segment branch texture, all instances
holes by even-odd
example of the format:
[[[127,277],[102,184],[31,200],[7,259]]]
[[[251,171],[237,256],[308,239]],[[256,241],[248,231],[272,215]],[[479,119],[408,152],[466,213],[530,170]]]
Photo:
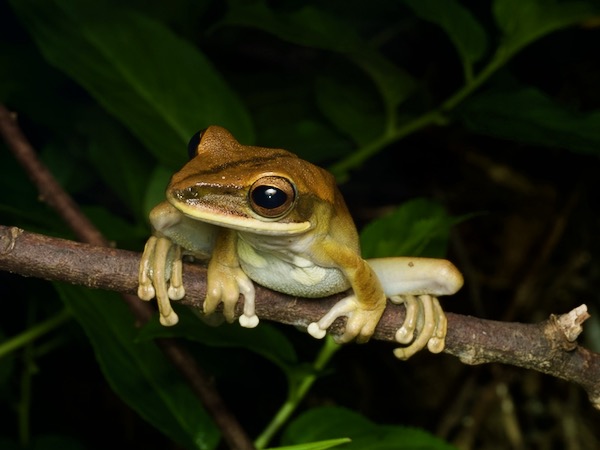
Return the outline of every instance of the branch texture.
[[[600,356],[578,345],[576,340],[581,331],[581,325],[588,317],[585,304],[566,314],[552,317],[542,323],[526,324],[492,321],[448,313],[448,330],[445,352],[458,357],[465,365],[498,362],[534,370],[579,384],[584,388],[594,406],[600,410]],[[78,243],[27,232],[14,227],[0,226],[0,269],[25,276],[30,276],[130,294],[136,294],[140,253]],[[304,328],[321,317],[339,299],[340,295],[317,300],[291,297],[257,286],[256,310],[261,319],[275,321]],[[200,310],[206,290],[205,279],[206,267],[195,264],[184,264],[184,281],[186,296],[181,303]],[[389,304],[374,335],[375,339],[394,342],[394,333],[404,319],[404,306]],[[344,325],[340,319],[332,326],[331,333],[339,333]],[[241,301],[236,312],[241,314]]]

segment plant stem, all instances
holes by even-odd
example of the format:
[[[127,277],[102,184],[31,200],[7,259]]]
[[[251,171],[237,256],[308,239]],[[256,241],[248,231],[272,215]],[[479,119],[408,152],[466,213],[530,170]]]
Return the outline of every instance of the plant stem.
[[[312,371],[301,379],[296,385],[290,388],[290,392],[286,401],[282,406],[262,433],[255,441],[255,446],[258,450],[263,449],[286,422],[300,404],[320,373],[340,347],[330,336],[327,336],[323,345],[320,351],[312,365]]]
[[[507,52],[501,46],[490,61],[475,77],[468,79],[464,86],[456,92],[439,106],[395,128],[389,129],[380,136],[330,167],[330,171],[334,174],[339,181],[345,181],[348,171],[359,166],[366,160],[380,151],[388,145],[431,124],[445,122],[445,114],[454,108],[492,76],[497,70],[509,60],[513,53]]]
[[[25,346],[41,336],[53,330],[69,320],[71,316],[70,312],[65,309],[54,316],[44,321],[29,328],[22,333],[0,344],[0,358],[1,358],[21,347]]]
[[[384,133],[377,138],[351,154],[349,156],[330,167],[330,170],[338,179],[343,181],[347,176],[348,171],[361,165],[367,159],[377,153],[386,146],[430,124],[442,119],[437,109],[428,112],[399,127]]]
[[[34,361],[33,350],[33,341],[29,340],[25,345],[23,356],[23,366],[20,384],[20,397],[16,407],[17,412],[18,430],[19,442],[22,448],[29,448],[30,440],[30,414],[32,395],[32,377],[36,370]]]
[[[439,113],[443,113],[451,110],[477,89],[495,73],[500,67],[506,63],[510,56],[506,54],[501,46],[487,65],[473,78],[444,102],[442,104],[438,109]]]

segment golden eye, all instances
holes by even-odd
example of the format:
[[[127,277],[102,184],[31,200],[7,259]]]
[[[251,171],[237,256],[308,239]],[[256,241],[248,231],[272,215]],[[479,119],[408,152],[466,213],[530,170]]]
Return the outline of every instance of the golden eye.
[[[266,176],[257,180],[250,189],[249,194],[250,205],[255,212],[263,217],[272,219],[281,217],[291,210],[296,198],[296,191],[294,186],[291,181],[285,178],[277,176]]]

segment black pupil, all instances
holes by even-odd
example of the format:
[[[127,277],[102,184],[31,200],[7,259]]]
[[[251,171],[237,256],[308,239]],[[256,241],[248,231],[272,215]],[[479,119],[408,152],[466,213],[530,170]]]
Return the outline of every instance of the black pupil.
[[[281,206],[287,201],[287,196],[285,192],[273,186],[264,185],[266,186],[259,186],[254,189],[252,193],[252,198],[255,203],[259,206],[268,209],[273,209]]]
[[[187,149],[188,149],[188,155],[190,160],[194,158],[197,154],[197,148],[201,140],[203,134],[205,130],[201,130],[194,134],[189,141]]]

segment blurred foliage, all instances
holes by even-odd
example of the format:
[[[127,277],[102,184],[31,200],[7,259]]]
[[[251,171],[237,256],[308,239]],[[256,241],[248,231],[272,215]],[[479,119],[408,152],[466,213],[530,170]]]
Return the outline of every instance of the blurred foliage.
[[[597,156],[600,151],[600,109],[586,109],[584,102],[569,103],[545,90],[540,76],[526,82],[516,76],[510,64],[522,49],[543,47],[546,37],[585,25],[592,31],[600,13],[595,1],[499,0],[488,2],[437,0],[370,1],[301,2],[256,0],[147,2],[142,1],[12,0],[0,6],[0,100],[19,114],[19,122],[59,181],[79,202],[102,232],[120,247],[140,250],[148,234],[147,211],[162,199],[167,178],[185,161],[185,145],[192,134],[212,123],[227,127],[243,144],[283,147],[331,169],[341,183],[350,208],[386,206],[388,213],[366,225],[361,239],[366,256],[445,255],[451,227],[461,220],[448,214],[441,202],[420,198],[397,207],[412,192],[429,196],[430,192],[402,188],[402,163],[412,150],[395,144],[435,126],[529,145]],[[5,305],[0,333],[23,338],[20,364],[15,364],[15,352],[4,353],[0,362],[2,409],[2,448],[102,448],[115,443],[114,435],[133,447],[164,448],[169,440],[184,448],[215,449],[219,444],[218,430],[181,378],[166,362],[149,338],[166,335],[185,338],[203,366],[215,375],[228,401],[261,446],[280,444],[300,448],[414,448],[445,449],[451,447],[424,431],[405,427],[377,425],[356,412],[335,408],[300,404],[312,382],[320,377],[344,377],[344,373],[320,372],[317,353],[329,359],[337,349],[322,348],[290,329],[263,323],[254,331],[235,327],[207,328],[182,311],[182,325],[166,330],[152,323],[138,333],[127,310],[113,294],[34,282],[24,283],[11,277],[2,285],[4,302],[19,288],[19,301]],[[0,154],[0,215],[2,223],[67,238],[72,235],[43,203],[5,148]],[[44,339],[34,340],[35,323],[60,314],[65,306],[77,321],[50,330]],[[132,420],[130,411],[115,407],[116,400],[100,379],[93,379],[92,349],[109,387],[151,426]],[[306,409],[299,417],[265,427],[282,407]],[[411,171],[421,177],[435,161],[425,161]],[[101,418],[102,426],[94,425],[96,410],[124,417]],[[75,408],[76,413],[53,415],[57,409]],[[553,43],[572,38],[563,33]],[[349,390],[365,389],[340,382]],[[437,48],[423,44],[431,38]],[[556,51],[568,52],[567,44]]]

